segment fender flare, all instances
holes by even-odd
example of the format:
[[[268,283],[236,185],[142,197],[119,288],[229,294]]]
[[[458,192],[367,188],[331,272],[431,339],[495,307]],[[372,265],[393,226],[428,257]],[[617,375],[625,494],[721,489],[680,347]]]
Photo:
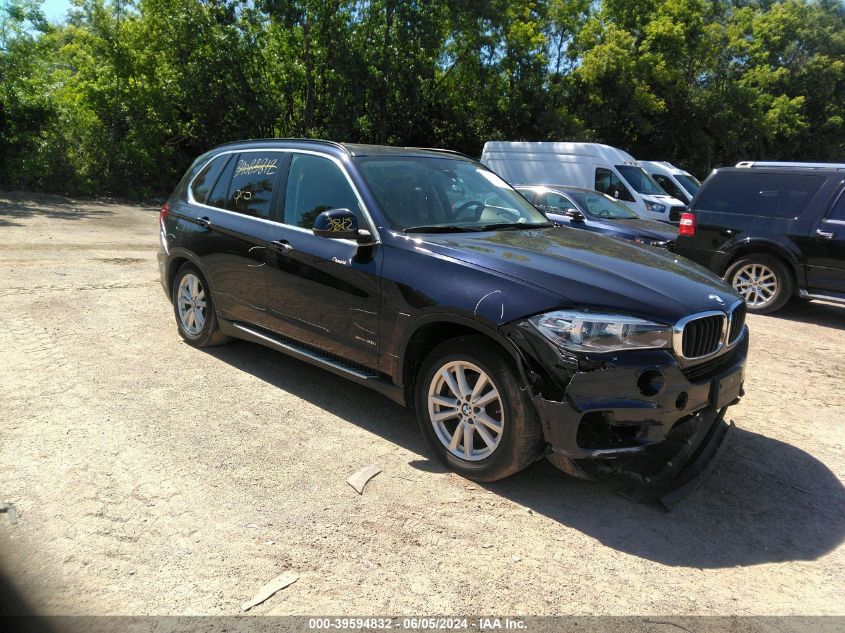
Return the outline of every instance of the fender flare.
[[[199,257],[193,252],[181,247],[177,247],[170,249],[165,272],[168,284],[168,294],[172,297],[173,290],[172,286],[173,278],[177,271],[173,269],[173,264],[176,259],[186,259],[199,270],[206,282],[212,295],[216,296],[212,281],[206,270],[202,264]]]
[[[731,265],[741,256],[740,252],[745,250],[745,255],[754,252],[758,252],[778,257],[787,263],[795,275],[796,281],[802,283],[800,252],[797,248],[793,249],[781,242],[763,238],[746,238],[731,245],[724,253],[718,272],[719,276],[724,277]]]
[[[509,355],[514,361],[526,386],[530,388],[525,367],[525,361],[520,350],[512,340],[506,336],[497,328],[489,325],[477,319],[451,312],[442,312],[436,311],[426,313],[414,319],[407,329],[400,344],[399,355],[401,359],[398,384],[403,385],[407,384],[406,372],[409,365],[406,355],[409,343],[417,332],[425,326],[436,323],[451,323],[469,328],[497,342]]]

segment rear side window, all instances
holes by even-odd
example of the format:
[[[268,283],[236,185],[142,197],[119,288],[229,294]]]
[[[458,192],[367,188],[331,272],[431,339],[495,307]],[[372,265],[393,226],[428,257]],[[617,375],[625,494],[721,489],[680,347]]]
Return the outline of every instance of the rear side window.
[[[195,201],[202,204],[206,203],[210,191],[221,171],[229,158],[229,155],[221,155],[208,162],[205,166],[194,179],[191,185],[191,192]]]
[[[249,216],[266,219],[270,217],[273,188],[275,183],[280,165],[281,157],[277,152],[247,152],[239,154],[235,163],[228,192],[226,209]]]
[[[537,199],[539,204],[549,208],[563,210],[570,208],[574,208],[576,205],[571,201],[565,197],[555,192],[548,191],[539,195]]]
[[[346,208],[357,215],[360,223],[361,217],[356,195],[341,169],[330,159],[308,154],[293,154],[287,181],[284,209],[284,223],[290,225],[308,229],[312,228],[317,215],[324,211],[337,208]]]
[[[634,199],[623,182],[615,173],[608,169],[604,168],[596,168],[595,177],[595,190],[605,193],[619,199],[629,201],[634,201]]]
[[[780,218],[793,218],[800,215],[825,182],[825,176],[819,175],[756,173],[752,170],[741,172],[719,172],[703,187],[695,204],[696,210],[708,211],[732,214],[762,216]]]

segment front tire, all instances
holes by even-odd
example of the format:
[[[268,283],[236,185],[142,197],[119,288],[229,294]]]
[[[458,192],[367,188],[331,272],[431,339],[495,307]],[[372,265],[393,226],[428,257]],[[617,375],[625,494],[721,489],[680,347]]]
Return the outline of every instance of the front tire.
[[[184,263],[179,269],[174,280],[172,291],[172,303],[179,333],[186,342],[193,346],[200,348],[217,345],[227,342],[228,338],[219,331],[216,314],[210,290],[205,279],[196,266],[190,263]]]
[[[542,430],[536,410],[510,359],[483,337],[467,336],[448,341],[436,347],[425,360],[417,377],[415,396],[416,415],[423,435],[439,460],[462,476],[481,482],[494,481],[518,472],[537,459],[544,445]]]
[[[786,265],[778,258],[764,254],[751,254],[738,259],[728,270],[724,278],[745,300],[749,312],[760,314],[766,314],[774,312],[785,306],[793,295],[794,283],[792,276]]]

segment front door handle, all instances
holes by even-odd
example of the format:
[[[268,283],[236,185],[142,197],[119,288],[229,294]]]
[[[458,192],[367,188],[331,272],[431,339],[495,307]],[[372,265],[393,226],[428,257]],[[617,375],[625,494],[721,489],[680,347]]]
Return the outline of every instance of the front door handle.
[[[830,240],[834,238],[836,233],[832,232],[824,231],[820,229],[816,229],[816,235],[824,239],[826,239]]]
[[[293,249],[293,246],[289,242],[289,241],[285,239],[275,240],[271,242],[271,245],[277,249],[283,252],[287,252]]]

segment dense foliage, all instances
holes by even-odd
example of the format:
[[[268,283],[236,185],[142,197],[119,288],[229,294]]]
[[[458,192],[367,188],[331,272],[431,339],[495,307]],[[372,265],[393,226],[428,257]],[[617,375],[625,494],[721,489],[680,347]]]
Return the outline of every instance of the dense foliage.
[[[742,159],[845,160],[845,8],[836,0],[409,0],[76,0],[65,23],[48,24],[37,0],[0,0],[0,187],[74,193],[145,196],[166,194],[194,156],[218,143],[247,137],[306,136],[347,141],[454,148],[477,156],[485,140],[595,140],[625,148],[639,158],[669,160],[704,176],[711,167]]]

